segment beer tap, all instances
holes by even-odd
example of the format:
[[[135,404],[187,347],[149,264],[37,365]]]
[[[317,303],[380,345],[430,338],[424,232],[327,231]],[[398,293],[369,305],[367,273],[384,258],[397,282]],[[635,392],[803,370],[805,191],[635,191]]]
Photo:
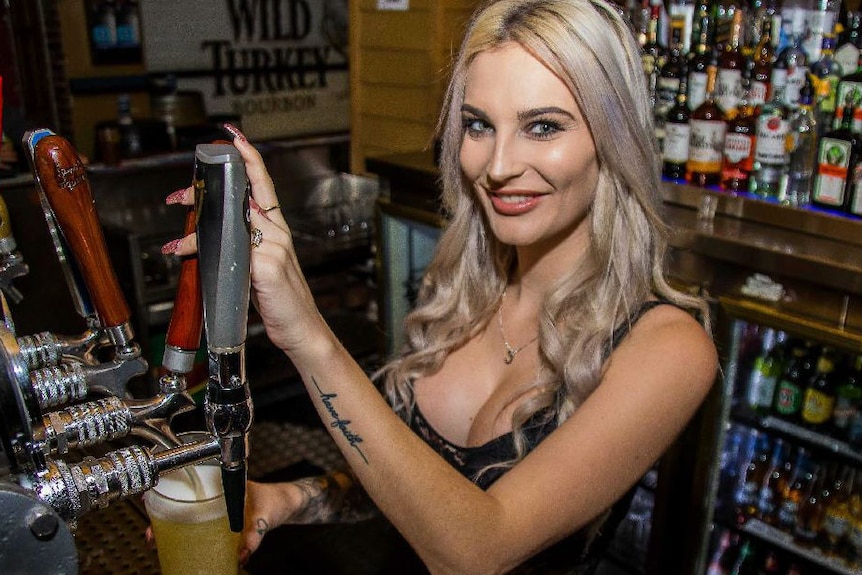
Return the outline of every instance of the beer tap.
[[[13,280],[28,273],[29,269],[22,255],[17,249],[17,245],[12,232],[8,208],[4,199],[0,195],[0,290],[14,303],[20,303],[23,297],[19,290],[12,284]]]
[[[245,353],[250,283],[250,235],[248,213],[248,198],[249,186],[242,158],[234,146],[221,144],[201,144],[196,147],[194,185],[197,216],[198,253],[204,310],[204,326],[207,339],[209,378],[206,390],[204,409],[208,429],[217,438],[221,448],[222,479],[231,531],[242,531],[247,470],[248,436],[253,417],[253,412],[249,386],[246,376]]]
[[[92,328],[100,333],[92,339],[97,343],[105,336],[114,348],[114,356],[109,362],[102,362],[87,371],[97,386],[118,397],[127,396],[127,383],[130,378],[147,372],[147,365],[136,342],[130,321],[131,313],[120,288],[118,280],[110,261],[85,169],[77,153],[68,141],[55,134],[38,131],[27,138],[32,158],[34,172],[43,201],[43,207],[61,262],[67,262],[69,272],[66,276],[80,313],[85,314]],[[71,251],[76,266],[71,265],[72,260],[65,257],[66,247]],[[80,289],[79,277],[83,280],[84,289]],[[87,304],[91,297],[93,313]],[[89,362],[86,352],[84,362]]]
[[[28,162],[35,179],[42,209],[56,254],[75,309],[85,322],[86,330],[82,334],[70,336],[43,332],[18,338],[21,353],[30,369],[39,369],[44,367],[58,365],[64,357],[74,358],[83,363],[95,365],[98,361],[95,357],[95,350],[110,345],[107,335],[99,328],[99,321],[77,264],[70,255],[70,249],[58,226],[56,219],[43,189],[39,173],[36,168],[36,146],[41,139],[56,134],[48,129],[39,129],[26,132],[22,140],[27,153]]]

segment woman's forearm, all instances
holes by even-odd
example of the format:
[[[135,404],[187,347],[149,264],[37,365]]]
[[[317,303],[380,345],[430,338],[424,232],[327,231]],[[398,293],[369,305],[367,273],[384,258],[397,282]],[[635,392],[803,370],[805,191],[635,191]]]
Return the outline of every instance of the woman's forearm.
[[[335,471],[324,476],[310,477],[294,481],[293,485],[298,489],[301,499],[300,505],[296,509],[287,519],[286,523],[295,524],[336,523],[348,523],[360,521],[378,515],[378,510],[357,480],[349,472]]]

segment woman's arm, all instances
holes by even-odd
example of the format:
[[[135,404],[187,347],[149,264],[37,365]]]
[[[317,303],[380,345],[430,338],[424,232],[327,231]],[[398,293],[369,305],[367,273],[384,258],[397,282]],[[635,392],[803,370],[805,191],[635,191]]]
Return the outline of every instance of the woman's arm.
[[[711,338],[688,314],[670,306],[661,306],[645,314],[610,359],[600,385],[581,407],[540,445],[485,492],[462,476],[399,419],[373,384],[326,325],[305,282],[291,244],[290,232],[280,212],[265,210],[278,201],[258,152],[240,136],[233,142],[246,161],[253,192],[251,225],[262,230],[263,240],[252,254],[252,283],[255,301],[271,341],[286,353],[297,368],[315,406],[354,473],[376,505],[402,533],[433,573],[503,573],[537,552],[573,532],[607,509],[648,470],[688,422],[714,381],[717,361]],[[195,251],[193,236],[174,247],[179,255]],[[190,191],[173,200],[188,203]],[[295,485],[292,494],[285,491],[282,497],[298,497]]]
[[[248,495],[246,503],[246,522],[242,538],[246,557],[257,549],[266,533],[279,526],[289,524],[353,523],[377,516],[379,512],[362,487],[349,471],[334,471],[325,475],[299,479],[291,482],[269,483],[248,482]]]

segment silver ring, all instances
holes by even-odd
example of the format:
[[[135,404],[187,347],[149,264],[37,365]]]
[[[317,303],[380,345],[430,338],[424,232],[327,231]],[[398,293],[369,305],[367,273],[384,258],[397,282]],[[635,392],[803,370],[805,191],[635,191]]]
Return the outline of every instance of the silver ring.
[[[276,204],[268,208],[262,208],[262,213],[267,213],[273,210],[280,209],[281,206],[278,204]]]
[[[258,228],[254,227],[251,232],[251,238],[250,240],[252,248],[256,248],[261,244],[263,237],[262,231]]]

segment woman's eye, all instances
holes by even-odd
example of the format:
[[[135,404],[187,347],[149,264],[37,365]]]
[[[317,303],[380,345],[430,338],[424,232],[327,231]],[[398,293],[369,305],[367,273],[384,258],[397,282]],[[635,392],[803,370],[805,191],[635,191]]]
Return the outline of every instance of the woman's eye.
[[[488,124],[483,120],[476,118],[465,118],[463,121],[464,128],[467,133],[472,136],[477,136],[489,130]]]
[[[556,122],[546,121],[540,121],[534,123],[529,126],[528,133],[534,136],[542,138],[550,137],[555,134],[560,130],[560,126]]]

